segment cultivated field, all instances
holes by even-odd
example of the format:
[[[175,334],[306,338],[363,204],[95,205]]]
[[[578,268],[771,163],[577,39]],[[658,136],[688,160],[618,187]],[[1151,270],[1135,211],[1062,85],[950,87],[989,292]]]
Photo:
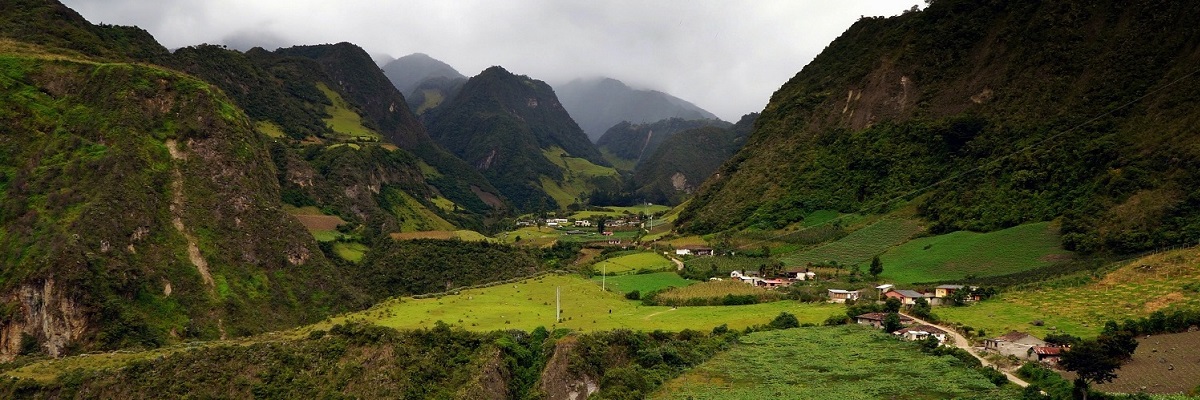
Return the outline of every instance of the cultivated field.
[[[961,279],[972,275],[980,277],[1002,275],[1048,266],[1071,258],[1073,253],[1061,249],[1061,242],[1057,227],[1048,222],[1023,225],[991,233],[958,232],[912,240],[891,249],[880,256],[885,267],[882,278],[899,283],[929,282]]]
[[[608,277],[604,279],[604,284],[607,288],[607,290],[619,293],[627,293],[636,290],[643,294],[657,290],[674,287],[682,287],[694,284],[698,281],[684,279],[674,272],[657,272],[659,273],[625,275]],[[599,284],[601,281],[601,277],[594,277],[593,281]]]
[[[659,254],[650,252],[641,252],[608,259],[600,262],[592,266],[595,272],[605,272],[611,274],[615,273],[620,274],[634,272],[641,270],[652,271],[670,269],[674,268],[674,263],[663,256]]]
[[[883,253],[892,247],[904,243],[910,238],[924,229],[918,221],[887,218],[853,232],[841,239],[806,251],[781,256],[780,259],[789,265],[804,265],[811,263],[837,262],[838,264],[848,266],[858,264],[865,268],[874,256]]]
[[[942,318],[1001,334],[1010,329],[1025,330],[1041,335],[1052,327],[1080,336],[1095,336],[1105,321],[1143,318],[1156,310],[1170,310],[1174,308],[1200,309],[1200,253],[1193,248],[1149,256],[1132,261],[1099,279],[1087,278],[1090,283],[1074,286],[1048,284],[1043,287],[1032,287],[1003,294],[998,298],[967,307],[943,307],[933,310]],[[1035,320],[1043,320],[1046,326],[1036,327],[1029,324]]]
[[[1139,345],[1131,361],[1123,365],[1117,372],[1118,378],[1108,384],[1096,385],[1098,389],[1106,392],[1135,393],[1142,391],[1149,393],[1183,393],[1200,388],[1200,338],[1200,332],[1187,332],[1138,338]]]
[[[389,235],[394,239],[399,240],[430,239],[439,239],[443,240],[450,239],[457,239],[469,241],[486,241],[491,239],[477,232],[469,230],[462,230],[450,231],[442,230],[440,231],[429,231],[411,232],[393,233]]]
[[[456,295],[419,299],[407,298],[385,301],[368,310],[336,317],[296,332],[301,335],[312,329],[325,329],[348,320],[363,321],[401,329],[430,327],[439,321],[477,331],[512,329],[531,330],[539,326],[587,331],[621,329],[678,331],[685,329],[708,330],[725,323],[732,329],[740,329],[753,325],[765,324],[782,312],[792,313],[803,323],[819,324],[832,315],[846,312],[843,306],[782,301],[742,306],[669,307],[661,306],[643,306],[638,302],[625,300],[622,293],[605,292],[593,281],[572,275],[561,276],[552,274],[518,283],[462,291]],[[555,288],[561,288],[562,322],[555,324]]]
[[[1020,397],[1016,388],[999,389],[976,371],[961,366],[951,356],[933,357],[920,352],[915,344],[902,342],[876,330],[852,325],[851,326],[802,328],[754,333],[741,337],[734,347],[663,385],[652,397],[656,399],[810,399],[814,400],[829,399],[946,399],[967,396],[974,399],[1007,399]]]

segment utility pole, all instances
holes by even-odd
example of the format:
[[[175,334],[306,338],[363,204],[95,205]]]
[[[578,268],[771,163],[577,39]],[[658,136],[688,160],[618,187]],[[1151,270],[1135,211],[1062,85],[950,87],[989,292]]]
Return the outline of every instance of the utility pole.
[[[606,291],[606,264],[602,264],[602,290]]]
[[[556,287],[556,323],[561,322],[560,311],[561,313],[560,291],[561,287]]]

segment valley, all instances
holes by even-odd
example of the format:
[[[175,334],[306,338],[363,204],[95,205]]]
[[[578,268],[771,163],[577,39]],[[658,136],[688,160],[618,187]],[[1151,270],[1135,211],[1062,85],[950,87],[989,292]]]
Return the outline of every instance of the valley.
[[[889,17],[860,17],[774,88],[764,108],[727,121],[681,97],[579,69],[549,74],[520,62],[473,61],[474,76],[421,52],[394,59],[374,45],[339,42],[279,47],[165,43],[144,28],[95,23],[58,0],[0,2],[0,308],[0,398],[301,398],[574,399],[840,398],[987,399],[1200,399],[1192,342],[1200,325],[1200,149],[1197,145],[1200,4],[1151,0],[1141,3],[936,0]],[[673,89],[721,88],[766,71],[729,70]],[[673,74],[707,69],[692,52]],[[442,47],[455,66],[467,65],[454,49]]]

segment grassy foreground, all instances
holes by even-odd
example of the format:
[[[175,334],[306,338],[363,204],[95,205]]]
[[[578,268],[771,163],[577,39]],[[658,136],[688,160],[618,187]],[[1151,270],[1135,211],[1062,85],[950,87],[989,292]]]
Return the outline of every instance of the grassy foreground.
[[[876,330],[853,325],[838,327],[802,328],[754,333],[740,338],[738,345],[660,387],[652,399],[838,399],[949,399],[968,395],[980,399],[1005,399],[1020,396],[1014,388],[999,389],[978,372],[961,365],[959,361],[949,356],[935,357],[922,353],[914,343],[902,342]]]
[[[332,325],[350,321],[361,321],[399,329],[429,327],[439,321],[477,331],[505,330],[510,329],[531,330],[541,326],[549,328],[567,328],[580,331],[620,329],[680,331],[684,329],[707,330],[726,323],[732,330],[766,323],[783,311],[794,314],[801,323],[819,324],[831,315],[845,312],[842,306],[821,304],[817,305],[786,301],[740,306],[669,307],[661,306],[643,306],[638,302],[625,300],[622,293],[602,291],[597,283],[577,276],[547,275],[519,283],[462,291],[456,295],[422,299],[405,298],[386,301],[368,310],[336,317],[305,329],[327,329]],[[555,289],[561,287],[562,322],[555,324]]]

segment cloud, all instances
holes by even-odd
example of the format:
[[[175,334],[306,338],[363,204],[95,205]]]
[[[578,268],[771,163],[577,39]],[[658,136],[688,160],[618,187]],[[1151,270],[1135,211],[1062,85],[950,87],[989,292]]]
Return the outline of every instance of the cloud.
[[[63,0],[94,23],[137,25],[151,32],[165,47],[174,48],[203,43],[225,44],[240,49],[258,46],[270,49],[292,45],[346,42],[356,43],[372,54],[396,57],[421,51],[448,63],[469,76],[493,65],[501,65],[510,70],[555,84],[579,77],[608,76],[641,88],[660,90],[688,100],[731,122],[744,113],[761,111],[771,94],[861,16],[895,15],[919,2],[915,0],[797,1],[666,0],[660,1],[519,0],[491,1],[420,0],[416,1],[353,0],[339,1],[292,0],[288,1],[184,0]]]

